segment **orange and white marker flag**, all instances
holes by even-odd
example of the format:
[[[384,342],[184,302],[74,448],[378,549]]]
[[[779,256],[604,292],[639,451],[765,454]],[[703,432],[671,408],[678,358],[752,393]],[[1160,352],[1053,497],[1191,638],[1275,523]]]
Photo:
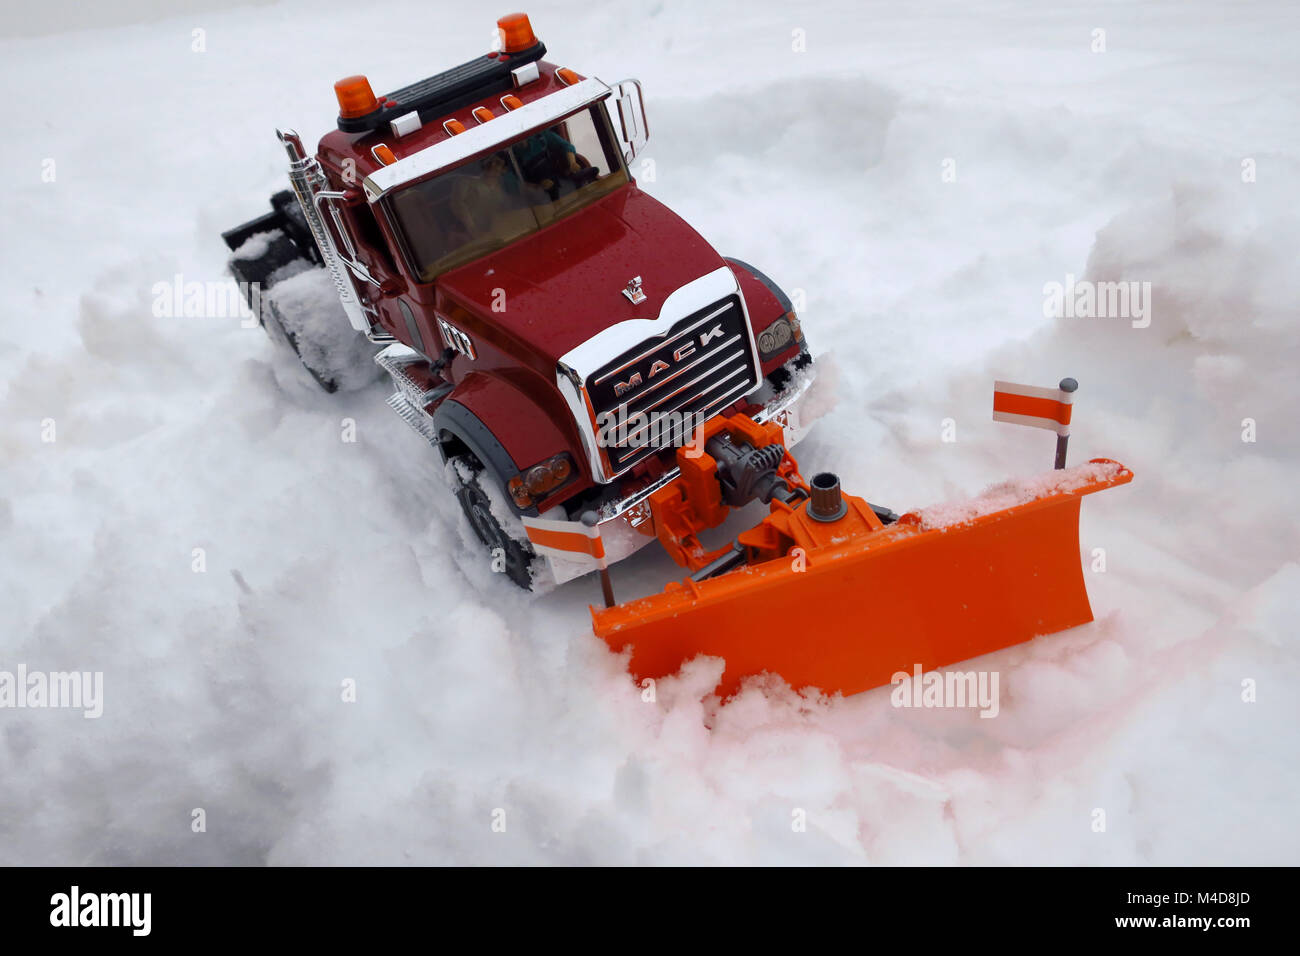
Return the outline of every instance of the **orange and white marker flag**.
[[[1047,388],[1023,385],[996,380],[994,393],[993,420],[1053,430],[1059,436],[1069,436],[1074,391],[1063,388]],[[1074,385],[1073,380],[1065,379],[1062,385]]]
[[[589,570],[603,569],[608,567],[604,545],[598,526],[589,526],[580,521],[559,521],[547,519],[524,517],[523,522],[528,538],[536,552],[544,555],[556,557],[587,566]]]

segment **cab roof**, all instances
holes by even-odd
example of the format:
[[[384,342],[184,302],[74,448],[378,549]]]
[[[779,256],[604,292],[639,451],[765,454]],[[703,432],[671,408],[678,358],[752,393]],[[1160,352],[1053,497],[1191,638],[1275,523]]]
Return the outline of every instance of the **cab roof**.
[[[325,133],[318,145],[318,160],[337,174],[349,167],[356,183],[387,164],[377,158],[373,149],[383,143],[397,161],[455,136],[447,127],[455,128],[454,120],[467,130],[509,112],[503,102],[512,98],[520,105],[531,104],[584,78],[539,58],[527,59],[502,53],[491,53],[377,99],[382,105],[370,129],[349,130],[341,128]],[[484,61],[508,67],[502,75],[501,70],[469,70]],[[445,90],[466,76],[479,78],[480,82]],[[530,79],[532,72],[531,65],[536,67],[536,78]],[[345,126],[346,118],[340,117],[340,127]]]

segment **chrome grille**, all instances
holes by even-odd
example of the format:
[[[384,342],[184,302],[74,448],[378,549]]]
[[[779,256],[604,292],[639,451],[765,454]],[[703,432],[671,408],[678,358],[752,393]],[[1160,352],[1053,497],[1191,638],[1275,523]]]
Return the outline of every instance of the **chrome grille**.
[[[583,384],[596,416],[598,440],[614,472],[621,472],[662,448],[683,443],[687,426],[713,416],[755,388],[759,382],[758,366],[753,354],[748,326],[738,297],[733,295],[714,303],[674,324],[665,336],[640,343],[593,372]]]

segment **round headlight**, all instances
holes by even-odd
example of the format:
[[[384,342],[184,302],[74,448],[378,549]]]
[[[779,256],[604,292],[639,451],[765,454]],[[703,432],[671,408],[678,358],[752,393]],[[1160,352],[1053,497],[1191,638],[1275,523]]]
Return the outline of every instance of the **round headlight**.
[[[758,335],[757,342],[760,353],[765,357],[781,351],[788,347],[793,339],[793,332],[787,318],[783,316]]]
[[[572,467],[567,455],[561,454],[528,469],[518,478],[521,489],[534,499],[543,497],[549,492],[563,484],[572,473]]]

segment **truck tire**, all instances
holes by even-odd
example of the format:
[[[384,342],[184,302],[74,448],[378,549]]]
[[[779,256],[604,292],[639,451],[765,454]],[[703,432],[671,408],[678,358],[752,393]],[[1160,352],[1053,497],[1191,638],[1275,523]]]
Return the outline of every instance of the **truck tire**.
[[[287,344],[299,362],[322,389],[329,393],[353,391],[365,387],[378,379],[384,372],[374,361],[378,346],[352,327],[342,306],[332,279],[324,267],[308,266],[283,276],[263,293],[262,323],[273,339]]]
[[[227,266],[239,284],[248,305],[275,344],[292,352],[317,386],[329,393],[354,390],[374,381],[381,372],[373,363],[376,347],[352,328],[338,298],[328,271],[311,257],[315,249],[304,249],[286,211],[280,210],[225,235],[233,250]],[[249,231],[259,224],[270,226],[263,231]]]
[[[459,455],[449,461],[456,486],[455,495],[471,527],[494,561],[501,560],[505,563],[501,570],[513,583],[525,590],[532,591],[534,567],[538,562],[536,554],[528,542],[521,522],[512,515],[504,520],[500,515],[504,508],[493,508],[493,501],[489,491],[484,488],[485,470],[473,455]],[[515,526],[507,531],[507,525]]]

